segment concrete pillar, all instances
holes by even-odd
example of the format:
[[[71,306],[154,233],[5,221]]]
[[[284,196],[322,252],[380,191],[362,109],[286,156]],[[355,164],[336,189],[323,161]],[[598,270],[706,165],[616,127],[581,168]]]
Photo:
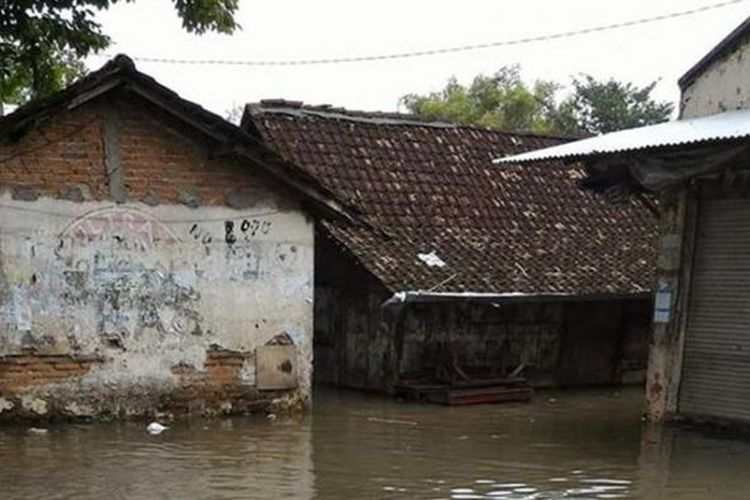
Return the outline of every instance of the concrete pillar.
[[[660,237],[657,262],[658,270],[658,278],[657,289],[668,290],[671,296],[668,319],[654,322],[650,344],[645,400],[645,415],[650,422],[661,422],[676,414],[681,373],[682,355],[685,327],[693,246],[697,217],[697,198],[693,190],[683,189],[675,192],[665,193],[660,200]]]

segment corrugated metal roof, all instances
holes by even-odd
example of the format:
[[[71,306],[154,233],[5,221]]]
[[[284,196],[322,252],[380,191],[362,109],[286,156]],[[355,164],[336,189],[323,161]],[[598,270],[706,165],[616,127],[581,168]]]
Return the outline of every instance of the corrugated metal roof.
[[[737,139],[750,137],[750,110],[736,110],[694,119],[673,121],[656,125],[624,130],[509,157],[495,159],[493,163],[520,163],[554,159],[581,159],[586,157],[599,156],[691,144]]]

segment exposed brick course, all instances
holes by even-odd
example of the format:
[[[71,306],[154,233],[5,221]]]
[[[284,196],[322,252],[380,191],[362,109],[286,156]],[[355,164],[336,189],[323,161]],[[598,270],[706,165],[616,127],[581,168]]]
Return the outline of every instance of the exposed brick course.
[[[0,395],[9,394],[21,389],[64,381],[83,376],[90,371],[95,364],[100,363],[100,359],[88,357],[82,358],[66,355],[45,355],[26,354],[22,355],[12,355],[0,357]]]
[[[249,352],[241,352],[215,348],[208,351],[202,368],[185,365],[172,366],[172,372],[177,378],[178,387],[170,399],[169,407],[173,412],[189,414],[204,413],[241,413],[250,412],[272,405],[275,400],[286,395],[285,391],[258,391],[253,383],[243,380],[241,372],[247,361],[254,362],[254,354]],[[284,400],[284,405],[293,405],[297,403],[293,400]]]

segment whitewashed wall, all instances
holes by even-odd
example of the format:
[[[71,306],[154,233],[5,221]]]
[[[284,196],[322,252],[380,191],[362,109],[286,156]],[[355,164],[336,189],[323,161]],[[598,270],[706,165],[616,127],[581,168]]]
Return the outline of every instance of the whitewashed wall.
[[[750,107],[750,41],[746,41],[732,53],[716,61],[711,65],[693,82],[682,92],[681,105],[681,118],[685,119],[706,116],[736,109],[746,109]]]
[[[53,393],[74,398],[76,394],[121,391],[164,391],[178,383],[170,368],[180,364],[202,369],[209,347],[248,352],[285,333],[297,347],[299,384],[302,397],[309,402],[312,363],[313,225],[301,211],[282,211],[271,206],[240,210],[221,207],[189,208],[181,205],[149,206],[141,204],[79,203],[44,198],[31,202],[14,201],[7,194],[0,199],[0,357],[25,353],[99,356],[104,360],[79,379],[33,389],[40,398]],[[254,359],[250,356],[242,370],[244,383],[254,384]]]

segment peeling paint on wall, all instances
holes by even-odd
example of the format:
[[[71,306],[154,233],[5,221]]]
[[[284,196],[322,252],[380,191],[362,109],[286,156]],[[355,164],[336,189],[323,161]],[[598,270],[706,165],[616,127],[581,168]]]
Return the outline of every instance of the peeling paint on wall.
[[[28,401],[43,401],[49,409],[70,415],[120,411],[134,414],[149,411],[149,402],[133,403],[132,408],[113,408],[114,395],[137,392],[142,401],[157,400],[180,385],[172,367],[189,366],[204,372],[207,353],[214,347],[247,354],[287,331],[297,348],[299,397],[305,402],[310,398],[312,316],[313,226],[300,211],[283,212],[257,206],[243,211],[222,207],[203,207],[196,209],[175,205],[80,203],[42,198],[32,202],[13,201],[7,194],[0,201],[0,357],[26,353],[100,357],[103,361],[81,375],[21,391]],[[255,385],[254,359],[243,359],[237,367],[236,383],[249,389]],[[22,410],[42,416],[42,403],[21,403]]]

